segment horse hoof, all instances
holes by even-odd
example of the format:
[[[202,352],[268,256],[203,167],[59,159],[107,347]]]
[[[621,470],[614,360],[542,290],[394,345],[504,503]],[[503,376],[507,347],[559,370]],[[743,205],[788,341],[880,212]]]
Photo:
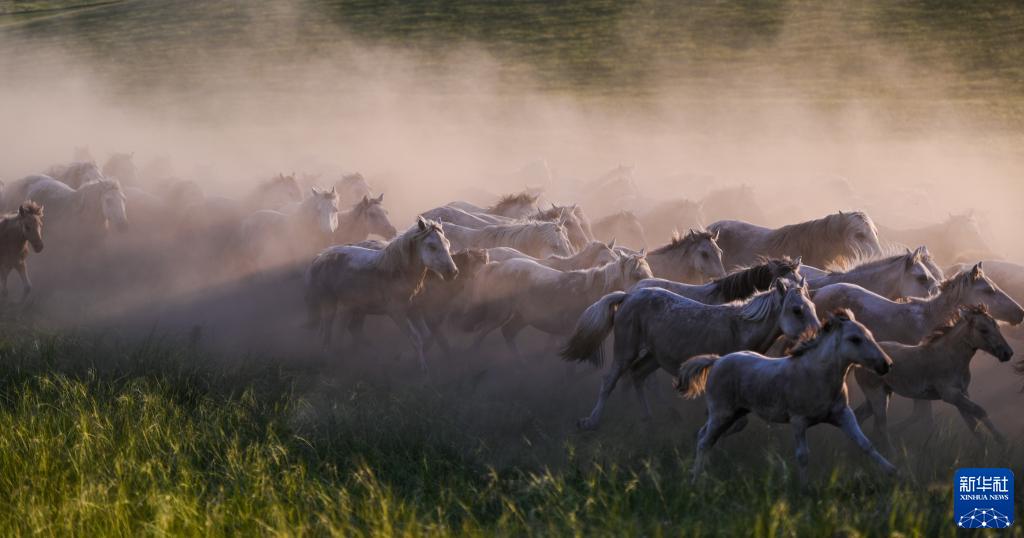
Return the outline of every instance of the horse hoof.
[[[587,418],[577,420],[576,425],[579,430],[586,431],[592,431],[596,429],[596,424],[594,424]]]

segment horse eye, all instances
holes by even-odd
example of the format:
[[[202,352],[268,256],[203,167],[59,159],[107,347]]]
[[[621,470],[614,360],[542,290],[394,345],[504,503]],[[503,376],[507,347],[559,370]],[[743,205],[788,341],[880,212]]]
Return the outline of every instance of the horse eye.
[[[863,239],[866,237],[864,233],[859,232],[855,234],[855,238],[859,239]]]
[[[989,288],[985,290],[985,293],[991,295],[995,295],[995,290],[991,288]]]
[[[798,307],[794,307],[792,310],[794,316],[799,317],[803,317],[803,312],[802,308]]]
[[[701,252],[701,254],[702,258],[706,259],[710,257],[709,256],[708,253],[704,252]]]
[[[860,345],[862,342],[862,338],[858,336],[852,336],[848,338],[849,342],[854,345]]]
[[[922,276],[918,276],[917,279],[920,283],[927,283],[928,280],[926,276],[920,275]]]
[[[984,335],[988,335],[990,332],[988,328],[984,327],[983,327],[979,329],[979,332]]]

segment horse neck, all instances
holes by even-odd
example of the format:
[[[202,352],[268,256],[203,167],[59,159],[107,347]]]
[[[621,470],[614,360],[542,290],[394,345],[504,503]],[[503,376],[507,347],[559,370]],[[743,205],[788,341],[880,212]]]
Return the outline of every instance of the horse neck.
[[[842,282],[853,284],[868,288],[872,288],[880,295],[888,297],[899,295],[899,278],[893,276],[902,274],[891,271],[891,263],[874,264],[856,267],[847,271],[831,273],[815,280],[815,285],[819,287],[830,284]]]
[[[823,218],[817,220],[784,226],[770,231],[767,236],[769,244],[773,246],[774,254],[779,255],[802,256],[806,264],[818,267],[822,267],[830,263],[837,257],[844,253],[842,245],[828,237],[823,237],[825,233],[816,233],[815,226],[827,226]]]
[[[673,273],[672,269],[679,271],[683,279],[690,280],[695,276],[691,264],[673,264],[673,257],[677,255],[675,249],[671,249],[667,251],[654,252],[647,254],[647,261],[655,275]],[[677,266],[669,269],[671,265]],[[679,259],[684,256],[678,255]]]
[[[953,291],[940,291],[937,295],[923,299],[911,299],[911,303],[916,303],[921,305],[923,309],[926,326],[929,328],[937,326],[950,317],[955,309],[961,304],[963,286],[957,285]]]
[[[16,216],[7,216],[0,219],[0,243],[4,244],[11,243],[16,243],[23,246],[27,239],[21,226],[19,226],[19,218]]]
[[[966,323],[957,323],[957,325],[948,332],[916,348],[918,353],[927,358],[930,364],[943,363],[950,364],[961,367],[968,367],[970,362],[979,349],[968,342],[969,328]]]
[[[739,330],[740,339],[743,346],[737,349],[748,349],[760,353],[766,352],[771,346],[781,333],[778,323],[782,308],[782,300],[776,300],[779,302],[769,306],[770,309],[763,318],[756,320],[748,319],[742,314],[742,310],[745,305],[737,305],[736,320]],[[766,293],[775,293],[773,290]],[[765,300],[774,300],[770,298]]]
[[[832,343],[827,341],[821,343],[800,357],[795,357],[790,359],[798,364],[798,367],[813,370],[817,370],[822,373],[822,377],[826,384],[827,390],[834,395],[845,387],[847,375],[854,363],[851,359],[843,357],[838,353],[834,352]]]
[[[426,267],[418,255],[413,251],[415,247],[415,239],[403,235],[387,244],[379,256],[377,266],[396,276],[406,276],[422,280],[426,272]]]
[[[351,209],[338,213],[338,229],[343,231],[349,237],[359,237],[360,241],[368,235],[368,225],[362,213],[356,207]]]

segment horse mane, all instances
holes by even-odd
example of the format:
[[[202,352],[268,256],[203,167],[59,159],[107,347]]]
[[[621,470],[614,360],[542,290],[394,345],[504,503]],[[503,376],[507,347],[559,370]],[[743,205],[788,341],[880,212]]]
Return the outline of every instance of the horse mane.
[[[534,220],[549,222],[559,219],[562,215],[564,210],[572,208],[574,206],[562,206],[552,205],[552,207],[548,209],[540,209],[533,215],[530,218]],[[575,218],[575,215],[569,210],[566,214]]]
[[[781,304],[781,299],[774,289],[768,289],[752,296],[747,302],[738,303],[741,308],[741,314],[744,319],[751,321],[760,321],[764,319]]]
[[[774,230],[769,241],[769,249],[778,252],[789,250],[793,247],[806,259],[814,259],[825,256],[834,252],[836,240],[841,239],[845,241],[847,232],[855,222],[866,224],[869,228],[877,233],[877,228],[868,215],[860,211],[831,214],[818,219],[787,225]]]
[[[873,269],[898,262],[908,263],[916,263],[923,262],[925,255],[921,251],[916,250],[881,258],[867,260],[862,260],[844,270],[829,270],[826,274],[833,275],[840,275],[849,273],[855,270]]]
[[[294,188],[298,189],[300,188],[294,175],[289,175],[279,174],[269,179],[264,181],[259,184],[259,190],[268,190],[279,184],[285,184],[290,187],[294,186]]]
[[[519,223],[490,225],[479,229],[479,231],[494,239],[507,240],[511,242],[518,242],[522,240],[524,236],[534,230],[543,230],[545,237],[553,233],[558,233],[560,229],[560,225],[547,221],[528,221]]]
[[[538,200],[539,194],[535,195],[525,191],[518,193],[508,194],[501,197],[495,205],[487,209],[487,212],[496,213],[513,206],[522,205],[532,205]]]
[[[31,200],[27,200],[19,206],[19,212],[30,215],[38,216],[43,217],[43,206]]]
[[[109,190],[115,190],[122,191],[121,186],[118,180],[111,178],[102,178],[83,183],[77,191],[89,194],[94,191],[105,192]]]
[[[635,221],[637,218],[634,212],[627,210],[622,210],[607,216],[603,217],[594,223],[595,226],[625,221]]]
[[[809,329],[804,332],[793,346],[788,351],[789,357],[801,357],[820,345],[820,344],[830,333],[844,322],[849,321],[853,319],[853,315],[849,309],[841,308],[833,311],[827,315],[825,322],[819,330]]]
[[[972,269],[968,268],[960,271],[942,281],[939,286],[939,292],[941,295],[950,294],[955,294],[959,297],[967,287],[973,278],[972,273]]]
[[[694,231],[690,230],[685,236],[681,236],[678,232],[674,232],[672,236],[669,244],[659,247],[649,253],[652,254],[661,254],[676,250],[680,250],[684,251],[705,240],[713,241],[714,237],[711,233],[705,230]]]
[[[921,345],[933,343],[941,339],[950,333],[960,322],[966,318],[965,314],[981,315],[990,318],[992,318],[986,305],[981,304],[975,305],[963,305],[958,308],[941,324],[933,329],[933,331],[921,341]]]
[[[800,265],[796,261],[788,257],[777,259],[770,259],[758,265],[736,271],[731,274],[712,281],[721,295],[724,303],[747,298],[756,293],[765,290],[770,286],[774,279],[788,273],[795,273]]]
[[[443,230],[439,222],[423,218],[425,226],[421,228],[418,222],[388,243],[381,251],[381,255],[377,262],[377,266],[383,271],[389,273],[397,273],[410,265],[414,254],[413,245],[421,240],[435,230],[443,237]]]

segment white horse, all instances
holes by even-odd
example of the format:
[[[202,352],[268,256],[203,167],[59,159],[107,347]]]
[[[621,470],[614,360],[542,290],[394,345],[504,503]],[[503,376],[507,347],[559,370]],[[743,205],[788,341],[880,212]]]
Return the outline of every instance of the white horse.
[[[439,223],[419,217],[415,225],[379,250],[352,245],[334,246],[320,253],[311,264],[306,274],[306,289],[305,296],[311,328],[319,325],[325,349],[329,349],[334,321],[339,308],[345,309],[349,315],[349,327],[356,348],[361,347],[363,321],[366,315],[388,315],[409,339],[423,369],[427,367],[423,349],[423,331],[410,316],[411,300],[420,290],[428,271],[432,271],[446,279],[455,278],[459,271],[451,256],[450,245]]]
[[[290,214],[273,210],[258,210],[242,221],[241,236],[243,251],[249,262],[255,263],[266,255],[276,260],[293,260],[311,251],[315,251],[328,245],[332,235],[338,228],[338,196],[334,188],[328,191],[312,187],[310,196],[305,199],[294,212]]]
[[[839,311],[828,316],[825,324],[815,336],[798,344],[787,357],[771,358],[747,350],[722,356],[708,355],[692,358],[679,368],[676,388],[689,399],[706,394],[708,420],[699,432],[693,471],[694,482],[700,476],[706,454],[721,436],[741,430],[746,423],[743,419],[752,411],[768,422],[792,424],[796,439],[796,454],[800,481],[805,483],[809,452],[805,431],[815,424],[828,423],[840,428],[889,475],[897,471],[874,447],[861,430],[848,402],[848,392],[845,380],[850,367],[857,364],[884,376],[892,362],[876,342],[867,328],[856,322],[850,311]]]
[[[82,185],[76,190],[61,182],[47,176],[36,176],[29,184],[25,197],[46,206],[48,226],[56,236],[60,233],[90,236],[103,236],[111,225],[122,230],[127,228],[128,222],[126,207],[126,196],[116,180],[105,179],[92,181]]]
[[[907,250],[906,253],[861,263],[844,271],[833,271],[817,277],[808,277],[809,287],[814,290],[836,283],[856,284],[868,290],[893,300],[908,297],[927,297],[937,292],[940,281],[928,268],[925,258],[929,255],[924,247],[919,247],[913,251]]]
[[[446,236],[450,239],[456,250],[475,248],[510,247],[537,258],[542,258],[553,255],[562,256],[569,256],[575,253],[563,227],[560,223],[531,221],[517,224],[488,226],[480,229],[472,229],[448,223],[443,224]]]

